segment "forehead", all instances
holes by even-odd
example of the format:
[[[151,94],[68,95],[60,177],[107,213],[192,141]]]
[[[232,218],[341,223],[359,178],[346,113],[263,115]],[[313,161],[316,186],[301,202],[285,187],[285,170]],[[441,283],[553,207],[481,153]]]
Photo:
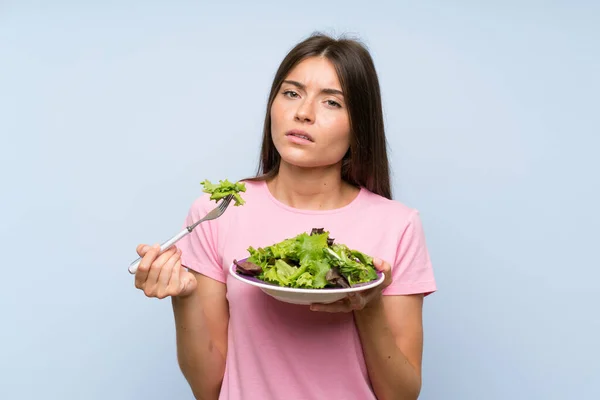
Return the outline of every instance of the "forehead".
[[[302,61],[291,70],[286,77],[286,79],[297,81],[309,87],[313,87],[316,89],[328,88],[341,90],[341,86],[333,63],[324,57],[311,57]]]

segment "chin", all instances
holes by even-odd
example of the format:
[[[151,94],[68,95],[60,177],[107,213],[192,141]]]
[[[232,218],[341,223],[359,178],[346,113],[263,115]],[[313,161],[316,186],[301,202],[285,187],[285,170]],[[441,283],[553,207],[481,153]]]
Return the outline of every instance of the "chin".
[[[312,157],[308,157],[304,156],[302,157],[286,155],[281,155],[281,160],[287,164],[300,168],[319,168],[331,166],[337,164],[342,160],[317,160]]]
[[[301,168],[318,168],[331,166],[341,162],[344,154],[339,155],[333,154],[338,152],[327,151],[324,155],[322,151],[314,151],[317,149],[306,149],[292,148],[284,145],[279,147],[276,143],[276,148],[281,157],[282,162]]]
[[[315,168],[323,165],[313,160],[302,157],[286,157],[282,156],[281,161],[285,163],[296,167],[303,168]]]

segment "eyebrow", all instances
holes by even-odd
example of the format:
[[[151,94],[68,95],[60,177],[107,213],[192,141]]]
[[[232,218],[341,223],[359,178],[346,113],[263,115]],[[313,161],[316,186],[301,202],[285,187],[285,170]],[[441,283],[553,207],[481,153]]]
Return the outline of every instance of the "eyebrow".
[[[322,93],[334,95],[339,95],[344,96],[343,92],[340,90],[328,88],[325,88],[321,90]],[[283,83],[287,83],[295,86],[299,88],[300,89],[305,90],[306,86],[303,84],[299,82],[291,80],[284,80]]]

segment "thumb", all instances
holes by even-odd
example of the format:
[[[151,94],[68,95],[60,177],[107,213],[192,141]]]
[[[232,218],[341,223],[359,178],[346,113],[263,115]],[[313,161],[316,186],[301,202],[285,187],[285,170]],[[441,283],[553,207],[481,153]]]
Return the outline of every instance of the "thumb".
[[[383,261],[379,258],[374,257],[373,259],[373,263],[376,269],[380,271],[383,271]]]
[[[141,244],[137,246],[136,251],[139,256],[142,257],[145,255],[150,248],[151,247],[145,244]]]
[[[181,285],[181,295],[185,296],[191,294],[195,288],[197,283],[195,279],[192,274],[186,271],[187,272],[182,274]]]

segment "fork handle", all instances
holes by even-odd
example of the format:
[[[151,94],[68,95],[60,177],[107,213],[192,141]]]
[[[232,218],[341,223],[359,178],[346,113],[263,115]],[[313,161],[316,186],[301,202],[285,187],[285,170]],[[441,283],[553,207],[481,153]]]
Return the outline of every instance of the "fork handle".
[[[165,251],[171,247],[177,242],[191,232],[187,227],[180,232],[168,240],[161,244],[159,254],[161,254]],[[128,270],[130,274],[135,274],[138,268],[141,261],[141,257],[139,257],[129,265]]]

